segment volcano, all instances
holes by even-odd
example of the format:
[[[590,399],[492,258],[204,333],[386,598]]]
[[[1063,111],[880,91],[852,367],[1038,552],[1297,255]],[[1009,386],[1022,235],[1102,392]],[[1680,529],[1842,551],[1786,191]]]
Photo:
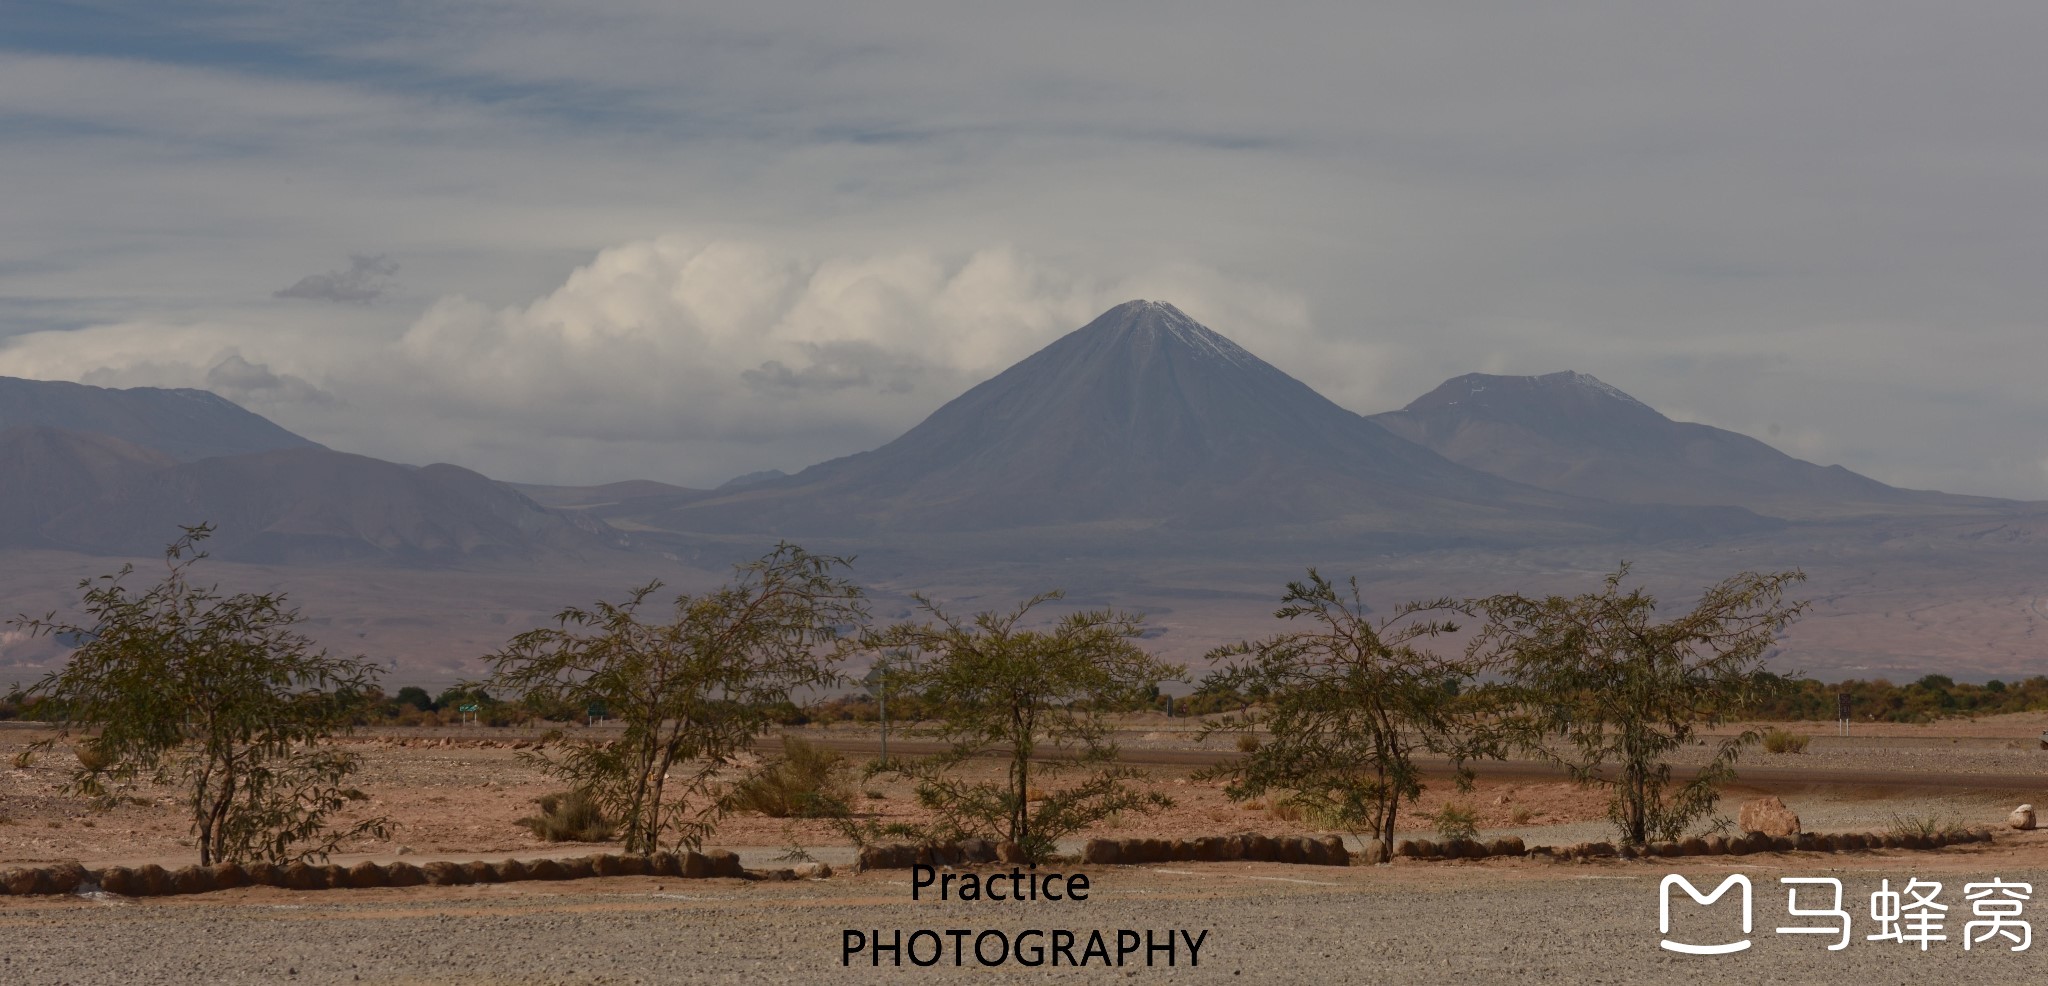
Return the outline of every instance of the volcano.
[[[1529,486],[1457,464],[1333,402],[1167,303],[1141,300],[1122,304],[946,404],[899,438],[877,449],[816,465],[794,475],[684,499],[640,521],[670,531],[848,535],[893,531],[974,531],[1083,525],[1192,531],[1334,525],[1346,530],[1442,534],[1499,530],[1533,523],[1595,528],[1640,526],[1643,515]]]

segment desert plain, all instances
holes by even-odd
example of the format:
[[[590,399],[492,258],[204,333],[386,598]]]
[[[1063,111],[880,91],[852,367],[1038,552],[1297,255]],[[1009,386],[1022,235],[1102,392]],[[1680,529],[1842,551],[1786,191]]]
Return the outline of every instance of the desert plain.
[[[1047,869],[1088,873],[1096,890],[1085,903],[913,902],[907,870],[855,870],[853,849],[824,822],[731,815],[706,845],[732,851],[761,873],[790,867],[793,847],[808,855],[795,880],[610,877],[552,882],[308,891],[252,887],[182,897],[130,898],[90,890],[60,896],[0,897],[0,982],[90,984],[164,981],[451,984],[751,982],[801,983],[1127,977],[1195,982],[1921,982],[1927,977],[2024,978],[2040,963],[2003,938],[1964,949],[1964,884],[2000,879],[2048,890],[2048,833],[2014,831],[2003,824],[2015,804],[2043,801],[2045,713],[1921,724],[1802,725],[1814,742],[1803,754],[1747,753],[1722,805],[1726,815],[1751,796],[1778,795],[1812,832],[1878,832],[1913,823],[1996,827],[1994,840],[1933,850],[1793,851],[1738,856],[1551,861],[1539,856],[1334,867],[1239,861],[1112,865],[1057,863]],[[390,838],[347,846],[335,862],[563,858],[618,849],[615,845],[543,843],[516,822],[559,785],[521,756],[534,740],[518,729],[437,727],[368,730],[346,741],[363,756],[364,809],[392,819]],[[21,758],[46,732],[23,724],[0,732],[0,867],[74,860],[87,866],[188,865],[197,857],[169,793],[138,786],[111,807],[62,792],[72,756],[64,744]],[[1208,931],[1198,965],[1061,968],[891,965],[844,959],[843,932],[924,928]],[[1176,803],[1168,812],[1113,818],[1062,846],[1077,853],[1084,837],[1184,838],[1233,832],[1302,833],[1311,829],[1259,803],[1235,803],[1198,770],[1232,753],[1222,736],[1200,742],[1188,721],[1147,715],[1123,723],[1123,755]],[[1482,839],[1514,835],[1533,847],[1611,839],[1603,797],[1532,761],[1484,764],[1470,792],[1440,777],[1404,815],[1403,837],[1430,838],[1428,815],[1453,802],[1477,815]],[[1682,874],[1704,891],[1739,871],[1755,885],[1753,947],[1735,955],[1687,956],[1659,948],[1659,891],[1665,874]],[[1871,939],[1870,894],[1915,880],[1943,882],[1948,936],[1928,947]],[[1854,940],[1836,952],[1819,936],[1784,935],[1784,876],[1841,879]],[[882,819],[914,819],[919,811],[902,781],[855,778],[856,812]],[[794,729],[859,761],[875,752],[872,726]],[[1685,905],[1685,934],[1737,934],[1730,912]]]

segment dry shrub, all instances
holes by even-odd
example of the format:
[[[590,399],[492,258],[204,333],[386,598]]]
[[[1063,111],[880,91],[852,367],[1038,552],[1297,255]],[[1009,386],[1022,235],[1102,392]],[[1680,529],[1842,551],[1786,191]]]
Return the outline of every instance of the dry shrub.
[[[1256,735],[1247,732],[1239,735],[1236,740],[1236,747],[1239,752],[1248,754],[1256,752],[1261,748],[1261,741]]]
[[[785,737],[781,755],[769,761],[759,770],[736,785],[730,795],[730,804],[735,810],[755,812],[773,818],[819,818],[842,817],[848,814],[852,793],[846,779],[847,767],[841,755],[820,745],[795,737]]]
[[[1524,807],[1515,807],[1510,814],[1510,823],[1515,826],[1527,826],[1533,819],[1534,815],[1530,808]]]
[[[1453,843],[1476,840],[1477,834],[1477,814],[1468,806],[1449,802],[1436,813],[1423,815],[1433,826],[1444,842]]]
[[[88,740],[77,744],[74,749],[74,754],[82,769],[90,774],[101,774],[113,765],[112,758],[102,751],[96,742]]]
[[[1290,822],[1300,822],[1303,817],[1303,811],[1300,805],[1290,799],[1276,799],[1267,809],[1268,815],[1277,821]]]
[[[616,823],[605,815],[595,798],[588,791],[578,790],[546,795],[537,799],[541,814],[518,819],[518,823],[546,842],[605,842],[612,838],[616,830]]]
[[[1794,733],[1778,727],[1772,727],[1763,734],[1762,742],[1766,751],[1775,754],[1782,754],[1786,753],[1801,754],[1805,752],[1812,738],[1807,735]]]

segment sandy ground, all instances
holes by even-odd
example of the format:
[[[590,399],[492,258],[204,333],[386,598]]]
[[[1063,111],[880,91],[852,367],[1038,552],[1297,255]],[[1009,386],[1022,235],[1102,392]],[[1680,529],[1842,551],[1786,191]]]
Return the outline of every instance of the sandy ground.
[[[2048,833],[2003,833],[1998,842],[1923,853],[1790,854],[1675,861],[1571,863],[1497,860],[1326,868],[1237,863],[1087,868],[1097,890],[1086,903],[911,902],[906,873],[840,873],[828,880],[787,883],[637,879],[308,893],[256,888],[185,898],[0,898],[0,984],[363,982],[401,984],[954,981],[967,978],[1127,975],[1188,981],[1445,983],[1467,981],[1746,983],[1916,982],[1924,977],[2027,978],[2041,967],[2028,953],[1961,947],[1964,883],[2003,878],[2048,889]],[[1901,817],[1990,825],[2020,799],[2048,804],[2048,791],[1909,783],[1933,775],[2041,776],[2048,755],[2026,747],[2043,716],[1878,729],[1795,756],[1754,756],[1744,763],[1786,764],[1812,781],[1771,784],[1815,831],[1882,830]],[[397,822],[391,840],[357,845],[341,860],[574,856],[592,847],[541,844],[514,823],[540,794],[558,789],[494,731],[417,730],[360,737],[370,809]],[[189,862],[193,854],[170,792],[138,787],[109,807],[61,793],[73,756],[61,746],[21,766],[16,759],[37,732],[0,728],[0,863],[78,859],[90,865]],[[924,929],[1098,931],[1207,931],[1200,964],[1125,968],[986,968],[841,965],[843,932]],[[1478,814],[1485,835],[1516,834],[1537,845],[1610,838],[1601,795],[1558,781],[1492,778],[1465,794],[1438,783],[1408,816],[1414,835],[1430,835],[1422,816],[1452,801]],[[1706,890],[1734,871],[1756,884],[1753,948],[1733,956],[1689,957],[1658,949],[1658,881],[1675,870]],[[1097,828],[1101,834],[1183,836],[1249,830],[1284,833],[1304,828],[1267,807],[1235,804],[1186,766],[1159,766],[1148,783],[1179,802],[1165,815],[1120,817]],[[1944,882],[1950,938],[1927,949],[1867,940],[1871,892],[1915,878]],[[1834,953],[1815,937],[1776,934],[1786,916],[1781,876],[1841,878],[1856,939]],[[712,842],[739,850],[750,865],[768,865],[793,835],[833,863],[849,851],[820,824],[738,816]],[[854,782],[861,810],[883,819],[917,817],[899,781]],[[1181,722],[1133,722],[1126,746],[1158,750],[1195,749]],[[1732,911],[1680,908],[1677,933],[1735,935]],[[1892,769],[1900,784],[1830,783],[1839,770]],[[1762,789],[1739,784],[1728,791],[1727,810]]]
[[[1812,787],[1772,785],[1815,831],[1880,831],[1903,817],[1992,825],[2020,801],[2048,805],[2048,754],[2031,741],[2048,723],[2048,713],[2026,714],[1912,726],[1888,724],[1859,727],[1846,740],[1814,729],[1815,745],[1805,754],[1746,753],[1741,766],[1815,775]],[[543,843],[517,824],[541,795],[563,789],[511,747],[520,735],[508,730],[427,728],[371,731],[348,742],[365,760],[356,783],[371,799],[358,811],[392,820],[391,838],[350,844],[345,858],[471,858],[577,854],[585,845]],[[92,866],[148,862],[181,865],[195,857],[174,792],[139,783],[110,804],[62,793],[76,758],[64,744],[23,762],[20,758],[45,733],[34,729],[0,728],[0,865],[75,859]],[[1562,844],[1610,837],[1603,794],[1559,780],[1489,777],[1483,773],[1474,790],[1460,793],[1447,780],[1432,783],[1419,804],[1403,809],[1403,836],[1434,837],[1430,816],[1449,804],[1472,811],[1484,836],[1516,835],[1533,844]],[[1201,779],[1192,765],[1150,767],[1145,786],[1175,799],[1165,813],[1120,815],[1076,836],[1177,837],[1243,831],[1294,833],[1307,828],[1295,815],[1264,802],[1233,803],[1217,781]],[[845,840],[826,823],[737,815],[724,821],[711,845],[738,849],[751,858],[771,858],[794,841],[827,861],[846,858]],[[856,812],[879,821],[917,821],[925,817],[901,779],[849,777]],[[1186,720],[1145,717],[1129,724],[1122,741],[1127,750],[1229,750],[1232,737],[1197,742]],[[1909,778],[1980,775],[2044,778],[2034,790],[2008,784],[1933,792],[1866,783],[1851,786],[1833,782],[1828,775],[1848,771]],[[856,741],[872,740],[873,730],[843,726],[806,735]],[[1738,783],[1727,791],[1726,812],[1765,789]],[[1680,763],[1703,758],[1704,747],[1677,756]]]

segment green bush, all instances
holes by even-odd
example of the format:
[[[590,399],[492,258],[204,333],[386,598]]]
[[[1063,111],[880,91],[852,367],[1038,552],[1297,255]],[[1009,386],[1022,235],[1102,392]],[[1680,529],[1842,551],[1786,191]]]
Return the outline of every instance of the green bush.
[[[1772,727],[1763,734],[1763,746],[1767,752],[1775,754],[1804,754],[1811,740],[1810,736],[1796,733],[1777,727]]]
[[[1476,839],[1478,834],[1476,813],[1468,806],[1450,803],[1435,813],[1424,815],[1432,824],[1442,841],[1447,842]]]
[[[728,804],[735,810],[754,812],[774,818],[810,818],[841,817],[848,813],[852,792],[847,780],[847,766],[841,755],[820,745],[795,737],[784,737],[782,754],[764,764],[762,768],[735,785]]]
[[[518,819],[518,823],[546,842],[605,842],[611,840],[616,830],[616,823],[605,815],[597,801],[587,790],[573,790],[567,792],[545,795],[537,800],[541,814]]]

